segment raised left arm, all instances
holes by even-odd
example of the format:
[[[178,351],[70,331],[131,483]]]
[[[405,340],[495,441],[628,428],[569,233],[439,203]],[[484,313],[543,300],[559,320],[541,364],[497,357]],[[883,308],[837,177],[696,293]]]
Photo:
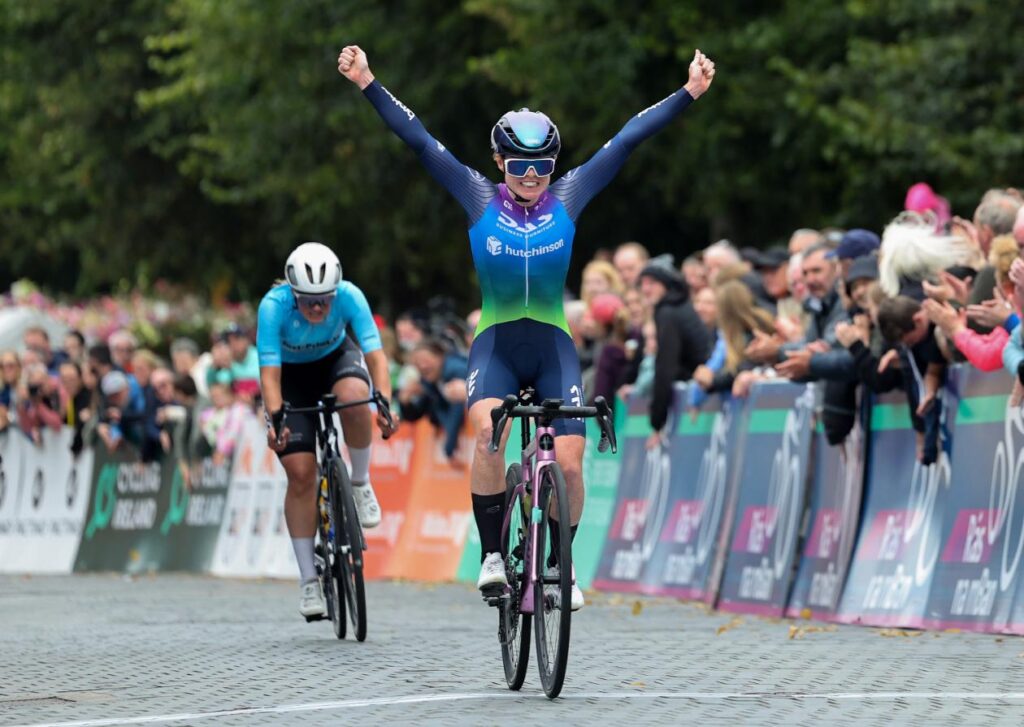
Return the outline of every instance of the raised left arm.
[[[715,73],[714,63],[697,49],[689,66],[689,77],[684,87],[632,117],[623,128],[585,163],[567,173],[552,185],[552,193],[563,202],[571,218],[575,220],[593,197],[611,182],[631,153],[641,142],[658,132],[695,100],[705,93],[712,81]]]

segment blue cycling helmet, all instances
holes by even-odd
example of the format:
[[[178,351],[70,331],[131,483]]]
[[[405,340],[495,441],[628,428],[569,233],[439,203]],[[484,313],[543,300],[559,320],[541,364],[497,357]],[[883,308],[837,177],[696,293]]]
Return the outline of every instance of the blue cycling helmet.
[[[491,133],[491,149],[500,156],[515,156],[531,158],[556,157],[560,150],[560,134],[554,123],[543,113],[524,108],[517,111],[511,111],[504,114],[494,126]]]

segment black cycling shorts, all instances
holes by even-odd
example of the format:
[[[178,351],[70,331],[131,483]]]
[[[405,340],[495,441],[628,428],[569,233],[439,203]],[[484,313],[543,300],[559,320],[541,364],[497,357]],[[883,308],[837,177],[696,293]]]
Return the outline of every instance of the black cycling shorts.
[[[330,393],[335,383],[341,379],[349,377],[359,378],[373,389],[361,348],[348,335],[339,347],[322,358],[311,362],[294,364],[282,363],[281,382],[283,400],[293,407],[315,406],[324,394]],[[291,431],[288,443],[279,458],[298,452],[316,453],[316,434],[314,414],[298,414],[288,413],[285,425]]]
[[[535,400],[538,404],[545,399],[562,399],[567,406],[584,406],[579,357],[571,337],[558,327],[530,319],[524,319],[492,325],[477,336],[471,347],[468,366],[470,372],[467,381],[469,408],[482,399],[502,399],[509,394],[517,394],[527,387],[535,388]],[[585,436],[586,428],[583,419],[557,419],[553,424],[556,436],[569,435]]]

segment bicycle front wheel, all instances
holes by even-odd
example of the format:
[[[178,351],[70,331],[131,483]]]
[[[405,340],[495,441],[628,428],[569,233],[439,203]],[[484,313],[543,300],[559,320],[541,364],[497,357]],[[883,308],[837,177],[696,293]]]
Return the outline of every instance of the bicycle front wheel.
[[[529,511],[516,488],[521,483],[521,466],[517,462],[509,467],[506,477],[506,508],[510,513],[508,530],[503,535],[503,554],[509,589],[506,597],[501,600],[499,610],[499,637],[506,680],[510,690],[520,690],[524,681],[529,659],[531,622],[531,616],[520,612],[521,601],[528,576],[525,554],[525,541],[529,521],[524,514]]]
[[[334,513],[337,575],[341,585],[339,589],[344,591],[344,598],[356,639],[361,642],[367,638],[367,622],[363,568],[363,543],[361,526],[359,522],[350,479],[343,463],[336,459],[333,465],[332,488],[332,499],[335,509]],[[344,609],[339,609],[343,617]]]
[[[570,637],[572,572],[570,511],[564,474],[556,462],[543,467],[535,497],[534,521],[538,521],[537,536],[534,546],[539,570],[542,576],[534,589],[534,625],[538,667],[544,692],[551,699],[557,697],[562,688],[566,672]],[[549,542],[549,522],[553,512],[558,516],[560,538],[558,543]],[[558,569],[546,567],[553,551],[557,559]]]

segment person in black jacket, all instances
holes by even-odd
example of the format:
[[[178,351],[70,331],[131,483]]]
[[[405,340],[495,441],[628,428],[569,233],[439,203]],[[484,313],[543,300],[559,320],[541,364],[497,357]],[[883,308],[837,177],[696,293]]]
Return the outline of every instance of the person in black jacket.
[[[650,407],[650,422],[654,432],[648,442],[650,448],[662,442],[662,430],[668,419],[668,413],[672,400],[672,382],[690,380],[695,369],[707,360],[711,346],[711,334],[698,316],[689,299],[688,285],[676,269],[671,255],[663,255],[651,260],[640,273],[640,288],[645,299],[654,311],[654,320],[657,330],[657,350],[654,381]]]

